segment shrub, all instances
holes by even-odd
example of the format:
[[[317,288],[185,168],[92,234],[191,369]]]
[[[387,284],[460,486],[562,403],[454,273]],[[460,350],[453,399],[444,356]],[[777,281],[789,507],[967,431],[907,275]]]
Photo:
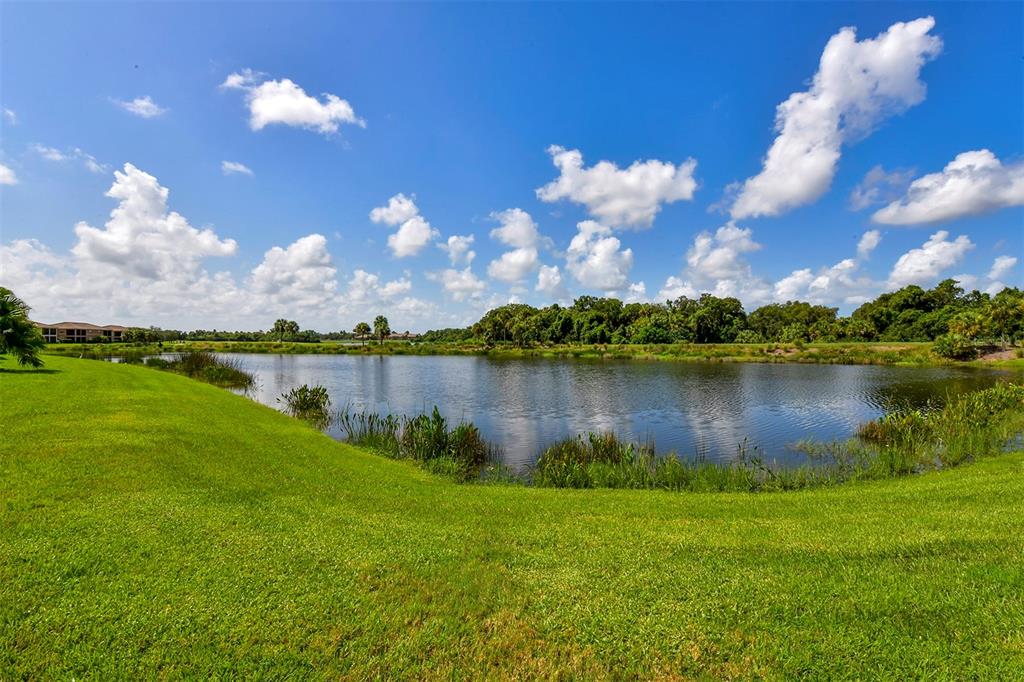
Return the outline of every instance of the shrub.
[[[218,357],[215,353],[204,351],[191,351],[182,354],[162,367],[157,367],[181,374],[219,386],[235,388],[249,388],[255,384],[255,377],[244,370],[241,362],[234,358]]]
[[[765,343],[765,339],[759,332],[749,329],[744,329],[738,333],[734,341],[735,343],[750,344],[756,344]]]
[[[950,333],[945,335],[938,337],[932,345],[932,349],[935,354],[944,358],[958,360],[970,360],[976,358],[978,353],[974,342],[969,338],[960,334]]]
[[[278,398],[278,402],[283,403],[289,412],[296,414],[317,411],[325,411],[329,408],[331,401],[326,388],[320,385],[311,386],[305,384],[292,389]]]
[[[304,384],[281,395],[277,400],[285,406],[285,411],[292,416],[302,419],[321,429],[325,429],[332,421],[328,410],[331,402],[326,388],[319,385],[311,386]]]
[[[436,406],[430,415],[423,414],[412,417],[376,414],[371,412],[355,412],[346,408],[338,416],[338,422],[348,442],[371,449],[388,457],[415,460],[432,472],[445,474],[458,480],[467,480],[477,476],[487,466],[498,460],[498,450],[482,438],[478,429],[473,424],[461,423],[451,428]]]

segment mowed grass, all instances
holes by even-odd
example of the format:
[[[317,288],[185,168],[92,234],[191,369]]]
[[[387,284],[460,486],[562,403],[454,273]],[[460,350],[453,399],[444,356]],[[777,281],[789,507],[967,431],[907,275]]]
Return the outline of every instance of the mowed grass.
[[[152,369],[49,356],[46,373],[18,371],[8,359],[0,364],[0,642],[0,678],[279,677],[562,677],[871,678],[1020,679],[1024,672],[1024,453],[1009,454],[939,473],[793,493],[698,494],[603,490],[573,491],[498,485],[461,485],[333,441],[302,423],[218,388]]]

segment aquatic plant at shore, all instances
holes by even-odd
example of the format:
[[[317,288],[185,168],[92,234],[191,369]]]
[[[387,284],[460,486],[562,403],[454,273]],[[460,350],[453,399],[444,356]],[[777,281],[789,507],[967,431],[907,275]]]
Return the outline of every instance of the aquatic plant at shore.
[[[302,419],[321,429],[325,429],[331,424],[331,416],[329,412],[331,401],[327,389],[320,385],[311,386],[304,384],[290,390],[278,397],[277,401],[285,406],[285,411],[292,416]]]
[[[205,351],[190,351],[178,354],[170,358],[160,357],[148,357],[137,354],[123,357],[122,362],[126,364],[143,364],[148,367],[184,375],[188,377],[226,388],[249,389],[256,383],[255,376],[244,369],[242,363],[235,358],[229,358]]]
[[[636,488],[678,490],[750,491],[789,490],[842,483],[853,480],[887,478],[958,465],[979,457],[998,454],[1024,430],[1024,385],[1000,384],[995,387],[954,397],[942,409],[897,411],[861,426],[855,439],[844,442],[819,443],[805,440],[794,447],[809,456],[814,463],[810,466],[775,468],[766,465],[759,455],[741,443],[737,458],[731,462],[711,462],[701,458],[682,460],[674,453],[658,457],[652,444],[625,443],[610,433],[571,437],[549,447],[537,461],[530,480],[537,486],[583,488]]]
[[[974,458],[999,451],[1006,443],[1024,430],[1024,385],[1008,383],[997,385],[985,390],[967,393],[954,397],[941,409],[896,411],[861,426],[857,433],[861,440],[880,449],[912,460],[908,465],[911,469],[938,468],[953,466]]]
[[[435,406],[431,414],[410,416],[381,415],[367,411],[342,410],[337,416],[337,421],[348,442],[370,449],[379,454],[397,459],[413,459],[432,472],[447,475],[458,480],[469,480],[479,477],[487,467],[496,465],[499,458],[499,449],[483,439],[477,427],[470,423],[462,422],[452,427]]]
[[[756,489],[756,467],[749,466],[745,450],[741,449],[737,463],[719,463],[700,458],[690,461],[681,459],[674,454],[658,456],[652,443],[631,443],[623,441],[611,432],[582,434],[564,439],[547,448],[537,461],[530,474],[530,480],[535,485],[545,487],[591,488],[644,488],[674,490],[723,490]]]
[[[659,489],[677,491],[780,491],[839,484],[847,481],[897,477],[930,469],[951,467],[980,457],[998,454],[1024,430],[1024,385],[1000,384],[995,387],[951,398],[942,409],[896,411],[861,426],[855,439],[829,442],[800,441],[793,448],[809,457],[808,465],[778,468],[767,464],[756,448],[740,442],[735,460],[714,462],[701,456],[686,460],[673,453],[658,455],[652,443],[631,443],[611,433],[589,433],[566,438],[546,448],[530,471],[516,476],[497,464],[497,449],[482,439],[476,426],[463,422],[452,429],[436,407],[431,414],[409,417],[343,410],[336,418],[348,441],[389,457],[416,460],[429,470],[466,481],[488,474],[493,478],[543,487]]]

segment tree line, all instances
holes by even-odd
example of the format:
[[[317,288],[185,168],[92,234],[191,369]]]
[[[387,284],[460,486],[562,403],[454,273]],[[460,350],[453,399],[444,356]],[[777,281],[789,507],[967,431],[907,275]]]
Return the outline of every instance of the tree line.
[[[571,344],[764,343],[840,342],[845,341],[935,342],[935,351],[946,357],[965,359],[974,356],[980,341],[1006,346],[1024,340],[1024,290],[1009,287],[994,295],[974,290],[967,293],[954,279],[946,279],[930,290],[912,284],[859,305],[848,317],[838,316],[838,308],[798,301],[764,305],[747,313],[738,299],[704,294],[697,298],[682,297],[662,303],[626,303],[614,298],[581,296],[569,306],[554,304],[541,308],[519,303],[494,308],[469,327],[431,330],[418,337],[424,342],[520,346]],[[360,321],[352,330],[324,333],[301,329],[294,320],[277,319],[269,331],[166,330],[154,327],[128,329],[124,341],[153,343],[179,340],[270,341],[315,342],[330,339],[376,340],[380,345],[393,334],[386,316],[377,314],[372,325]],[[40,333],[28,319],[29,307],[9,290],[0,288],[0,355],[20,349],[19,359],[34,362],[43,343]]]
[[[474,340],[487,344],[509,344],[523,347],[546,344],[603,344],[819,342],[861,341],[934,341],[941,338],[966,341],[991,340],[1006,344],[1024,338],[1024,291],[1010,287],[993,296],[977,291],[966,292],[955,280],[946,279],[930,290],[912,284],[862,304],[847,317],[838,315],[838,308],[797,301],[764,305],[747,313],[738,299],[704,294],[697,298],[682,297],[663,303],[624,303],[618,299],[584,296],[576,299],[571,306],[551,305],[540,309],[526,304],[509,304],[489,311],[469,328],[428,331],[422,338],[430,342],[463,342]]]
[[[345,340],[374,338],[381,342],[389,337],[392,333],[387,317],[378,314],[372,328],[365,322],[357,323],[352,331],[319,332],[311,329],[302,330],[296,321],[282,318],[275,321],[269,330],[248,331],[212,330],[199,329],[190,331],[185,331],[152,327],[145,328],[137,327],[130,328],[123,334],[123,341],[130,343],[156,343],[174,341],[268,341],[314,343],[327,340]]]

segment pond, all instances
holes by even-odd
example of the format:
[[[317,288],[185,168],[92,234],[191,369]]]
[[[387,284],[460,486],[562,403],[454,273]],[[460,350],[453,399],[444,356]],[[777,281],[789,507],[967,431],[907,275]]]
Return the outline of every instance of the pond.
[[[532,464],[548,444],[581,432],[610,430],[625,438],[654,443],[659,453],[675,452],[682,457],[702,456],[717,461],[734,459],[742,445],[768,462],[780,464],[806,463],[806,457],[791,447],[798,440],[810,438],[822,441],[851,438],[858,425],[898,406],[920,406],[944,401],[948,395],[984,388],[1010,376],[1004,371],[952,367],[918,368],[863,366],[730,363],[718,364],[628,360],[504,359],[458,356],[386,356],[228,354],[257,376],[257,387],[249,394],[262,403],[278,408],[277,397],[302,383],[324,385],[330,393],[333,407],[411,415],[437,408],[454,422],[467,420],[479,427],[485,438],[501,447],[505,463],[517,469]],[[333,426],[335,438],[343,435]]]

